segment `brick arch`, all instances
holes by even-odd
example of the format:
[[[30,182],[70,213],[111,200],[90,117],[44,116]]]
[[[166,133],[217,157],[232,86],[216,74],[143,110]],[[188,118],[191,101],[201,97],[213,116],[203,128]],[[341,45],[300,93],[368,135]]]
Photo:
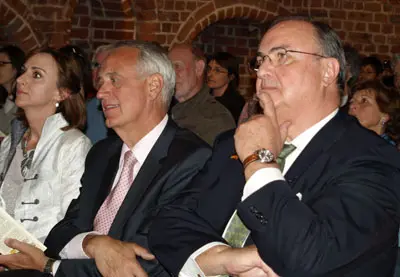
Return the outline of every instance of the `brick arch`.
[[[287,15],[292,14],[280,4],[274,1],[246,1],[246,4],[228,4],[223,0],[213,0],[201,6],[195,10],[188,16],[187,20],[183,23],[174,39],[172,40],[171,47],[175,44],[180,43],[191,43],[200,32],[213,23],[226,19],[234,18],[251,19],[262,23],[267,21],[278,15]]]
[[[24,50],[25,52],[29,52],[45,44],[46,40],[44,35],[36,25],[35,21],[30,9],[21,1],[8,0],[4,0],[0,2],[0,25],[6,26],[2,28],[4,28],[5,32],[9,34],[8,40],[16,44]]]

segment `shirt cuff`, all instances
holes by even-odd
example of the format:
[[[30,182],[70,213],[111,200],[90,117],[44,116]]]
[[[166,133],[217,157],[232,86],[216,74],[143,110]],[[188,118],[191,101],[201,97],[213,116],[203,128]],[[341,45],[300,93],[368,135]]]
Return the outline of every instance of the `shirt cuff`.
[[[61,262],[60,260],[56,260],[53,264],[52,269],[52,275],[54,276],[56,275],[56,271],[57,272]]]
[[[191,277],[195,276],[200,277],[206,277],[205,275],[199,266],[196,261],[196,259],[198,256],[206,251],[211,248],[218,245],[226,245],[226,244],[219,242],[212,242],[205,245],[194,252],[187,260],[179,273],[179,277]]]
[[[88,235],[100,235],[100,233],[98,232],[86,232],[77,235],[66,244],[59,254],[61,258],[66,259],[87,259],[91,258],[87,256],[83,249],[82,245],[84,238]]]
[[[281,180],[285,180],[280,170],[276,168],[264,168],[257,170],[248,180],[245,185],[243,193],[242,200],[243,201],[252,194],[266,185],[274,181]]]

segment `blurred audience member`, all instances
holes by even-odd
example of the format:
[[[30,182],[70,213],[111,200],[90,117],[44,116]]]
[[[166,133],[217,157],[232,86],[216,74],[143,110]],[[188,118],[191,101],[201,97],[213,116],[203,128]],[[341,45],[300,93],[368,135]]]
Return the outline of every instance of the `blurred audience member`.
[[[381,75],[381,80],[384,85],[391,88],[394,88],[395,84],[394,83],[394,75],[392,66],[390,60],[384,60],[383,63],[383,71]]]
[[[398,53],[393,55],[391,66],[392,66],[394,77],[394,84],[398,91],[399,93],[400,89],[400,53]]]
[[[383,72],[383,66],[380,60],[376,57],[372,56],[369,56],[362,59],[361,64],[360,74],[358,80],[359,82],[363,82],[369,80],[374,80],[379,78],[381,73]]]
[[[8,99],[8,91],[6,90],[4,86],[0,85],[0,110],[2,110],[5,104],[7,99]],[[0,144],[2,140],[3,139],[5,135],[0,129]]]
[[[245,103],[243,98],[238,91],[239,81],[239,64],[237,58],[229,53],[225,52],[219,52],[210,57],[207,68],[207,86],[211,89],[211,93],[215,98],[218,101],[226,107],[231,113],[236,123],[238,120],[241,112]]]
[[[5,202],[6,210],[9,214],[21,222],[26,229],[43,242],[51,228],[64,217],[66,211],[71,201],[79,195],[80,179],[83,173],[86,155],[91,145],[89,140],[79,129],[83,128],[85,121],[85,107],[80,72],[75,62],[68,57],[57,51],[50,49],[45,49],[32,54],[25,64],[25,71],[17,80],[17,87],[16,104],[19,108],[17,115],[17,119],[13,121],[11,134],[5,138],[1,145],[0,154],[0,193]]]
[[[382,137],[390,143],[394,145],[398,145],[399,134],[400,130],[398,94],[393,90],[384,86],[379,80],[373,80],[358,84],[353,90],[353,96],[350,102],[349,114],[355,116],[362,126],[373,131]]]
[[[17,108],[14,103],[15,99],[16,79],[22,73],[23,69],[23,65],[25,61],[25,53],[21,49],[16,46],[10,45],[6,45],[1,47],[0,48],[0,84],[7,90],[8,96],[3,103],[0,109],[0,131],[6,135],[8,135],[10,131],[11,121],[15,116]]]
[[[250,75],[251,89],[250,93],[248,94],[246,98],[246,102],[241,112],[238,122],[238,124],[240,124],[246,121],[252,116],[256,114],[262,113],[262,108],[260,107],[259,100],[256,95],[256,87],[257,71],[255,70],[256,66],[255,67],[256,61],[256,57],[253,58],[248,61],[247,66],[247,71]]]
[[[109,133],[112,133],[112,131],[106,127],[104,114],[100,106],[100,100],[95,97],[87,99],[86,105],[87,113],[87,124],[85,133],[89,138],[93,144],[100,140],[106,138]],[[98,74],[102,63],[105,59],[111,49],[111,45],[101,45],[96,49],[92,59],[91,68],[92,78],[92,82],[95,88],[94,95],[96,95],[95,91],[99,88],[98,83]]]
[[[171,109],[172,118],[177,122],[180,127],[186,128],[192,131],[209,144],[212,145],[216,136],[224,131],[231,129],[235,127],[235,122],[229,110],[211,96],[210,91],[204,81],[206,61],[204,54],[200,49],[184,44],[180,44],[174,46],[170,51],[168,55],[173,64],[175,70],[176,76],[175,97],[178,102]]]
[[[343,47],[345,55],[346,63],[346,67],[345,88],[343,92],[343,94],[341,98],[341,102],[340,106],[343,107],[348,103],[348,99],[352,96],[350,96],[351,92],[351,89],[354,85],[359,77],[361,65],[361,59],[357,50],[353,47],[347,44]],[[347,111],[346,107],[348,108],[346,105],[345,110]]]

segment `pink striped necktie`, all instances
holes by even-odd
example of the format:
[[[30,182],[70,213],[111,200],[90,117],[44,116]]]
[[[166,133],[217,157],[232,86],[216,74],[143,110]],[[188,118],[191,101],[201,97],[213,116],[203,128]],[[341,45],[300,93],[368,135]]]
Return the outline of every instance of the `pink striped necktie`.
[[[109,230],[114,219],[127,193],[130,188],[133,181],[133,173],[134,167],[137,161],[132,152],[133,151],[127,151],[124,155],[124,159],[122,171],[118,182],[107,197],[100,208],[94,220],[94,230],[102,234],[108,234]]]

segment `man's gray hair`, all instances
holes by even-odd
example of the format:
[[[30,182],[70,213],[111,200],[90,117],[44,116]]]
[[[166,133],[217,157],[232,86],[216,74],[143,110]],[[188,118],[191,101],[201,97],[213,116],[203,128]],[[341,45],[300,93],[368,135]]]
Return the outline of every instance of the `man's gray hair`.
[[[92,57],[92,62],[96,62],[96,60],[95,59],[98,54],[103,52],[107,52],[111,50],[112,48],[113,50],[113,45],[111,44],[106,44],[104,45],[100,45],[100,46],[96,48]]]
[[[167,51],[158,44],[154,42],[148,42],[140,41],[134,40],[136,41],[122,41],[115,43],[113,48],[115,49],[123,47],[130,47],[135,48],[139,50],[138,61],[137,59],[136,69],[139,75],[146,77],[157,73],[161,75],[163,79],[162,100],[166,108],[168,109],[174,93],[175,83],[175,72],[172,64],[168,57]]]

